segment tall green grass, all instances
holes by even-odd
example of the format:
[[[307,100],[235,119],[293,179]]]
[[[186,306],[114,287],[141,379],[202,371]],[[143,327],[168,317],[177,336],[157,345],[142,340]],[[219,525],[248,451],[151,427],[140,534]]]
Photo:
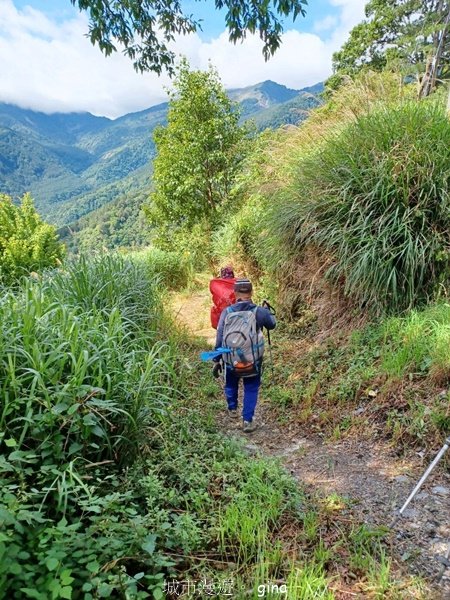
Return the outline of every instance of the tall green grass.
[[[448,172],[450,157],[450,122],[443,108],[434,103],[405,102],[401,104],[379,108],[329,136],[311,152],[297,161],[291,184],[283,191],[281,200],[274,208],[272,221],[276,234],[273,244],[281,238],[287,251],[298,257],[306,246],[316,246],[332,260],[326,276],[341,284],[348,295],[376,310],[401,311],[428,300],[448,285],[450,270],[450,186]]]
[[[189,283],[193,278],[194,270],[193,258],[188,252],[164,250],[153,246],[143,250],[131,253],[131,257],[134,263],[142,265],[146,270],[148,275],[158,281],[161,287],[168,289],[178,289],[187,287]]]
[[[384,372],[392,376],[400,377],[409,373],[428,374],[439,380],[450,380],[450,305],[446,303],[439,303],[427,307],[421,311],[412,310],[407,316],[400,318],[392,318],[383,323],[383,330],[385,339],[381,365]]]
[[[62,271],[52,273],[40,281],[26,280],[17,292],[6,292],[0,301],[0,383],[2,391],[0,426],[4,437],[19,452],[32,452],[39,455],[49,450],[61,460],[99,461],[113,458],[122,464],[132,462],[144,440],[145,430],[157,421],[171,395],[175,375],[168,359],[168,348],[155,339],[160,310],[156,291],[143,271],[130,262],[110,257],[90,261],[82,259],[69,265]]]
[[[74,579],[86,583],[85,591],[98,590],[110,580],[119,585],[121,577],[101,577],[97,556],[104,560],[122,556],[120,546],[139,555],[152,527],[148,517],[139,516],[132,491],[120,489],[120,472],[133,466],[137,457],[159,438],[155,428],[166,416],[168,404],[177,394],[178,377],[174,368],[173,353],[168,343],[160,341],[162,322],[160,300],[155,284],[142,267],[117,257],[107,256],[88,261],[83,258],[66,265],[64,269],[47,273],[38,280],[26,279],[14,291],[5,289],[0,301],[0,526],[0,595],[15,598],[71,598]],[[133,580],[123,573],[121,586],[134,587]]]

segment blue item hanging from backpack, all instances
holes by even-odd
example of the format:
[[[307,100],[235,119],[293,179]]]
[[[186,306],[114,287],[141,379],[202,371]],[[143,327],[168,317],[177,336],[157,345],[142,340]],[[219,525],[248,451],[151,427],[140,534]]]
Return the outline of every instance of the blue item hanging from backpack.
[[[231,350],[227,348],[218,348],[217,350],[211,351],[207,351],[201,352],[200,356],[201,360],[205,362],[209,360],[214,360],[214,359],[219,357],[224,354],[232,352],[231,351]]]

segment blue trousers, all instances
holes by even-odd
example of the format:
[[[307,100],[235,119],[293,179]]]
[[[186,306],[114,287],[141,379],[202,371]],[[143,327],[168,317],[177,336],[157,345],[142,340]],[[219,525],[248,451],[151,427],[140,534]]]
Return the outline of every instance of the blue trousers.
[[[244,392],[243,407],[242,414],[243,420],[251,422],[253,418],[257,402],[259,389],[261,382],[261,375],[259,372],[256,376],[242,378],[235,375],[231,370],[227,369],[225,379],[225,393],[228,407],[231,411],[237,409],[238,403],[238,391],[240,378],[243,380]]]

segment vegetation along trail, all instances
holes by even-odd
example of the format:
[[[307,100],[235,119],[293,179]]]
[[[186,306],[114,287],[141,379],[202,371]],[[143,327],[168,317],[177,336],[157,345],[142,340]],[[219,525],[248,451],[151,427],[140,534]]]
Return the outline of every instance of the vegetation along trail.
[[[296,90],[268,81],[226,91],[212,62],[205,71],[194,69],[172,49],[178,33],[194,33],[201,23],[181,10],[179,2],[71,0],[89,16],[89,37],[108,56],[118,40],[138,70],[173,74],[167,102],[114,120],[83,113],[47,115],[0,102],[0,600],[159,600],[221,598],[249,600],[450,600],[450,453],[443,444],[450,432],[450,41],[450,4],[441,0],[369,0],[365,16],[331,60],[333,73],[326,81]],[[284,17],[305,15],[306,0],[275,2],[219,0],[207,4],[222,10],[231,42],[259,32],[265,59],[281,45]],[[212,316],[237,301],[219,320],[217,341],[227,369],[225,405],[219,361],[213,367],[199,354],[214,345],[208,288],[215,298]],[[242,427],[236,411],[240,376],[246,375]],[[265,356],[261,387],[262,330],[273,331],[272,346]],[[429,464],[436,467],[411,503],[411,491]],[[30,107],[45,100],[41,94],[30,94]],[[221,274],[209,288],[210,272]],[[295,78],[303,69],[296,55]],[[265,297],[276,307],[276,320]]]
[[[363,523],[370,527],[379,527],[391,554],[404,570],[421,575],[431,582],[442,568],[438,558],[445,555],[450,537],[450,525],[448,519],[450,504],[450,473],[439,470],[431,475],[412,504],[407,508],[402,519],[390,534],[387,527],[429,463],[429,456],[419,449],[403,454],[374,429],[366,433],[357,429],[341,436],[336,430],[330,437],[323,433],[317,416],[313,415],[309,423],[301,423],[298,418],[298,411],[306,399],[298,397],[294,409],[282,403],[292,392],[288,383],[280,386],[278,382],[283,380],[282,374],[287,372],[291,381],[300,376],[296,371],[296,355],[305,352],[305,346],[312,341],[282,334],[275,337],[273,372],[267,364],[257,414],[259,428],[250,435],[243,433],[240,421],[229,420],[224,399],[221,410],[218,405],[217,420],[221,430],[228,436],[241,439],[250,455],[272,457],[280,460],[285,469],[298,481],[299,486],[327,506],[336,522]],[[178,323],[184,326],[206,346],[214,343],[215,332],[209,325],[210,296],[206,286],[203,290],[196,288],[195,292],[176,293],[172,299],[172,310]],[[447,570],[439,586],[427,592],[437,598],[450,598],[450,574]],[[367,409],[363,403],[353,411],[353,416],[362,415]],[[200,275],[199,284],[204,286],[206,279]],[[223,400],[219,388],[216,396]]]

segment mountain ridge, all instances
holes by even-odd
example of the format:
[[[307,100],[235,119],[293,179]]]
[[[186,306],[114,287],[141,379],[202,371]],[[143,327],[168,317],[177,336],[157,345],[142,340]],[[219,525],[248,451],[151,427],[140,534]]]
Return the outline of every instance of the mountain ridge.
[[[18,198],[29,191],[35,199],[36,207],[46,219],[60,226],[67,224],[124,194],[127,189],[135,189],[137,184],[132,181],[135,173],[139,183],[149,179],[141,174],[147,169],[151,174],[151,163],[155,150],[152,135],[154,128],[166,122],[168,103],[163,102],[142,110],[126,114],[114,119],[93,115],[87,112],[73,112],[48,114],[0,102],[0,191]],[[310,109],[322,102],[317,96],[303,90],[294,90],[269,80],[254,85],[228,91],[231,98],[240,104],[242,120],[253,119],[259,129],[302,121]]]

